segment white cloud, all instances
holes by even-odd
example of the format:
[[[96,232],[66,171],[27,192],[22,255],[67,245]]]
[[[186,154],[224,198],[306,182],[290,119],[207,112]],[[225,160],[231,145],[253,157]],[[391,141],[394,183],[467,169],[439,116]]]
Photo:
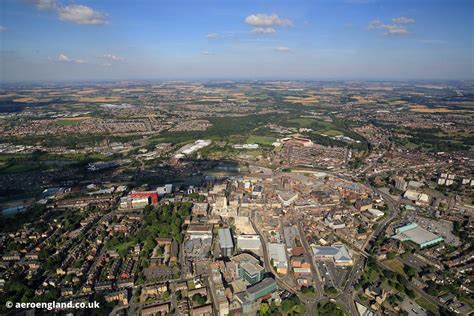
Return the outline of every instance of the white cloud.
[[[257,27],[252,29],[252,32],[256,33],[269,34],[274,33],[277,31],[274,28],[270,27]]]
[[[85,61],[81,59],[72,59],[65,55],[66,54],[60,53],[57,59],[57,61],[68,63],[81,64],[85,63]]]
[[[52,10],[56,12],[60,20],[74,23],[78,24],[89,25],[99,25],[108,24],[105,16],[103,13],[96,11],[90,7],[84,5],[76,4],[65,5],[61,4],[58,0],[29,0],[40,10]]]
[[[40,10],[49,10],[54,9],[58,7],[58,1],[56,0],[29,0],[28,2],[32,3],[33,4]]]
[[[5,26],[0,25],[0,32],[4,32],[8,30],[7,29]]]
[[[405,35],[409,33],[406,27],[405,26],[395,25],[385,25],[381,27],[386,30],[385,35]]]
[[[92,9],[92,8],[82,5],[67,5],[69,6],[60,7],[58,10],[59,19],[63,21],[67,21],[79,24],[94,25],[102,25],[107,23],[104,15],[101,13]]]
[[[375,20],[371,20],[373,21],[369,22],[368,28],[370,29],[374,29],[379,28],[385,24],[381,21],[377,19]]]
[[[283,46],[278,46],[280,47],[275,47],[273,50],[277,52],[284,52],[284,53],[292,51],[290,49],[290,48]]]
[[[217,39],[221,36],[219,34],[214,32],[215,33],[208,33],[206,37],[208,37],[206,38],[210,40]]]
[[[288,27],[293,25],[291,20],[287,19],[281,19],[278,15],[274,14],[270,15],[260,13],[256,14],[250,15],[245,18],[246,23],[253,27],[253,32],[257,33],[261,33],[268,34],[276,32],[276,27]]]
[[[399,24],[408,24],[417,22],[414,20],[416,19],[406,17],[397,17],[392,19],[392,22]]]
[[[112,62],[124,62],[126,60],[125,58],[110,54],[103,54],[105,55],[101,56],[102,58]]]
[[[408,28],[404,25],[396,24],[386,24],[381,21],[376,19],[369,22],[368,27],[370,29],[378,29],[385,30],[384,35],[388,36],[405,35],[409,34]]]

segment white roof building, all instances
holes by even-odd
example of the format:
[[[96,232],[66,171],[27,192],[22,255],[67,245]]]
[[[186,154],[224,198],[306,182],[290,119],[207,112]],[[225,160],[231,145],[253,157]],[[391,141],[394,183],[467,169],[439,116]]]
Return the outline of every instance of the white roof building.
[[[314,257],[322,259],[328,259],[332,258],[337,265],[352,265],[353,262],[352,257],[348,250],[344,245],[340,244],[335,244],[331,246],[316,246],[312,248]]]
[[[238,236],[237,237],[237,248],[241,249],[242,250],[258,251],[260,250],[262,246],[261,242],[260,237],[259,235],[240,235]]]
[[[286,252],[284,244],[278,243],[270,243],[269,246],[269,251],[270,259],[272,259],[274,264],[277,268],[286,268],[288,267],[288,263],[286,255]]]

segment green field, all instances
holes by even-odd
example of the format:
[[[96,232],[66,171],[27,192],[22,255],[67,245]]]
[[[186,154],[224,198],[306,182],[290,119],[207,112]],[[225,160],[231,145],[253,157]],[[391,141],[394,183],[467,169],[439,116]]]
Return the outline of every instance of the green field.
[[[335,130],[329,129],[331,130],[327,130],[322,133],[325,134],[329,136],[336,136],[343,135],[343,133],[337,130]]]
[[[9,165],[5,167],[0,169],[0,174],[4,174],[19,173],[33,171],[40,169],[38,165],[28,164],[12,164],[14,165]]]
[[[310,118],[294,118],[289,120],[286,122],[292,123],[293,126],[295,124],[301,127],[308,127],[312,126],[313,123],[318,122],[314,119]]]
[[[403,268],[403,263],[396,259],[392,260],[387,260],[383,262],[386,266],[388,266],[391,270],[401,274],[402,275],[406,277],[406,275]]]
[[[433,313],[434,315],[439,316],[440,314],[438,310],[438,307],[423,297],[422,297],[418,295],[417,296],[415,300],[416,303],[425,309]]]
[[[54,121],[54,125],[59,126],[68,126],[79,125],[81,121],[79,120],[59,120],[55,122]]]
[[[265,145],[272,145],[272,143],[276,141],[276,138],[268,136],[262,136],[252,135],[247,138],[246,143],[255,143]]]

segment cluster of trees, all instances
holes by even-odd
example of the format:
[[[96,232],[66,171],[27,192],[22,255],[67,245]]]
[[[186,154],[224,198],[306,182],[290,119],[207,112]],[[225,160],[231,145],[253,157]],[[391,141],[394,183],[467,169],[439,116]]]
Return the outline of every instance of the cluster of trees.
[[[468,150],[471,148],[467,144],[464,138],[460,139],[457,143],[457,139],[438,136],[441,131],[438,129],[412,129],[407,132],[413,137],[410,138],[410,142],[423,147],[424,148],[429,148],[430,151],[438,152],[439,151],[451,151]]]
[[[462,222],[460,221],[455,221],[453,224],[453,234],[457,236],[462,240],[466,240],[469,238],[470,232],[467,230],[469,229],[464,229],[468,226],[464,226]]]
[[[259,126],[263,126],[269,123],[277,121],[280,116],[276,114],[264,114],[260,115],[237,116],[219,117],[208,118],[212,125],[208,130],[204,131],[167,132],[161,133],[156,139],[177,144],[197,139],[209,138],[219,140],[226,140],[229,136],[236,135],[242,136],[247,135],[253,130]]]
[[[42,295],[36,295],[34,289],[39,286],[38,280],[29,280],[25,282],[24,278],[20,278],[18,279],[11,279],[7,281],[4,288],[4,292],[0,296],[0,314],[5,315],[9,312],[11,312],[11,309],[6,308],[6,302],[10,301],[15,303],[16,302],[50,302],[56,300],[60,297],[60,290],[54,288],[47,291]]]
[[[168,204],[164,204],[157,207],[151,206],[144,207],[144,221],[142,229],[133,235],[118,235],[111,238],[105,246],[109,249],[116,249],[119,253],[119,255],[124,256],[128,253],[128,249],[138,243],[142,243],[143,247],[140,255],[143,259],[149,257],[156,246],[156,238],[163,237],[170,237],[179,243],[183,241],[182,231],[182,227],[185,217],[189,216],[191,212],[192,206],[191,202]]]
[[[82,148],[98,144],[105,139],[109,139],[112,142],[126,142],[136,140],[142,137],[139,135],[118,135],[96,134],[78,134],[60,135],[50,135],[32,136],[34,135],[19,137],[9,137],[8,142],[18,145],[34,145],[38,143],[45,147],[54,147],[59,146],[72,149]]]
[[[199,306],[204,305],[207,301],[207,297],[198,293],[192,296],[192,301],[194,306]]]
[[[415,298],[416,294],[409,285],[409,281],[401,274],[387,269],[383,269],[378,266],[375,257],[369,257],[366,270],[361,279],[358,283],[357,288],[366,288],[375,282],[373,279],[376,275],[376,280],[379,279],[383,281],[387,280],[388,285],[411,298]],[[409,266],[405,266],[404,270],[410,278],[416,275],[416,270]]]
[[[182,242],[183,238],[181,234],[182,225],[184,221],[184,218],[190,215],[192,208],[192,202],[184,202],[182,203],[177,203],[166,205],[161,205],[156,208],[151,206],[144,209],[144,229],[137,235],[147,236],[147,239],[159,237],[171,237],[178,242]]]
[[[341,307],[331,302],[319,302],[317,306],[318,314],[318,315],[325,316],[346,316],[347,314]]]
[[[413,299],[416,298],[416,293],[409,287],[409,283],[407,279],[402,275],[398,273],[394,272],[390,270],[384,269],[383,271],[382,278],[388,280],[388,284],[392,287],[401,292],[405,294],[409,297]],[[415,272],[416,274],[416,269]]]
[[[310,295],[315,293],[315,290],[313,286],[305,286],[301,288],[301,292],[306,295]]]
[[[35,204],[26,210],[27,211],[17,213],[13,216],[7,216],[0,214],[0,232],[10,232],[18,230],[24,223],[34,222],[34,219],[40,218],[46,211],[46,206],[42,204]]]
[[[336,295],[338,293],[337,289],[331,286],[326,286],[324,289],[325,292],[330,295]]]
[[[280,315],[284,314],[297,316],[298,315],[305,315],[306,311],[304,304],[302,304],[297,296],[292,296],[283,300],[280,306],[276,306],[273,300],[271,303],[263,302],[257,315],[263,316],[264,315]]]

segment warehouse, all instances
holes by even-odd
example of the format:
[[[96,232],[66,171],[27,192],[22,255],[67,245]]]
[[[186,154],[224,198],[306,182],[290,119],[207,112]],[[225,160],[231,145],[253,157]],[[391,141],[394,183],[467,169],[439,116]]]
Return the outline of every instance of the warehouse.
[[[430,232],[425,229],[420,227],[415,223],[411,223],[404,226],[400,227],[395,230],[396,234],[392,238],[402,241],[411,241],[418,245],[421,248],[425,248],[436,244],[444,240],[443,238],[436,235]]]

